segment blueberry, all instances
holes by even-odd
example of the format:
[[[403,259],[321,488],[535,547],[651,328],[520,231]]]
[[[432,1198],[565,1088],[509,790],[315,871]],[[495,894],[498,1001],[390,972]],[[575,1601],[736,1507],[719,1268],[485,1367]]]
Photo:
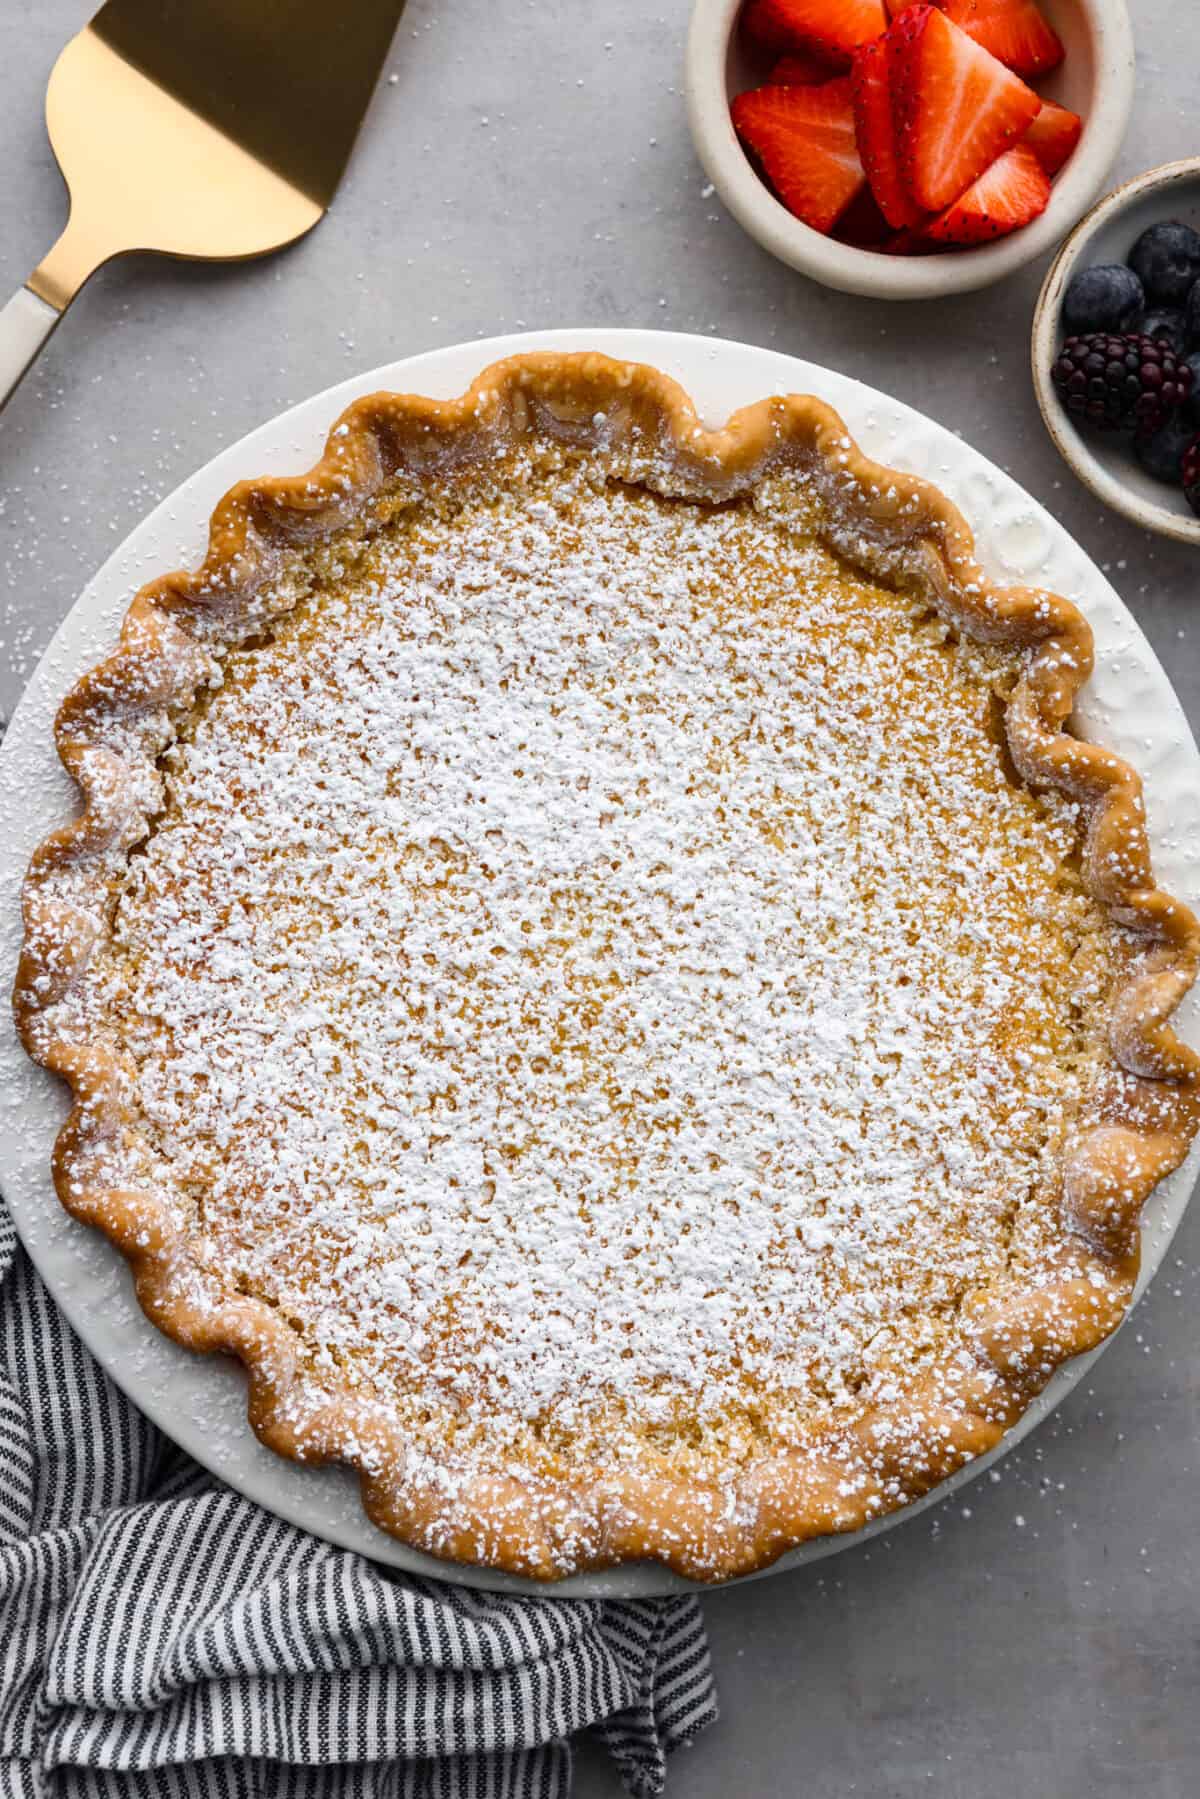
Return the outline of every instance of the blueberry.
[[[1189,290],[1184,309],[1184,314],[1190,342],[1200,345],[1200,280],[1196,280]]]
[[[1185,366],[1192,371],[1192,386],[1190,395],[1181,408],[1182,413],[1191,420],[1194,428],[1200,428],[1200,350],[1195,350],[1185,358]]]
[[[1200,275],[1200,234],[1178,221],[1170,220],[1150,226],[1139,237],[1129,256],[1129,266],[1140,279],[1149,299],[1161,305],[1178,306],[1183,302],[1190,288]]]
[[[1144,335],[1168,343],[1180,356],[1187,350],[1190,339],[1187,320],[1183,311],[1170,308],[1153,307],[1146,310],[1130,328]]]
[[[1132,320],[1145,306],[1145,297],[1141,282],[1131,269],[1118,264],[1093,266],[1076,274],[1067,287],[1063,302],[1063,323],[1069,333],[1086,333],[1098,330],[1121,332],[1129,328]]]
[[[1149,438],[1135,440],[1135,454],[1140,465],[1155,479],[1176,486],[1180,485],[1182,480],[1181,465],[1184,452],[1197,435],[1195,423],[1185,416],[1185,408],[1180,408],[1159,431]]]

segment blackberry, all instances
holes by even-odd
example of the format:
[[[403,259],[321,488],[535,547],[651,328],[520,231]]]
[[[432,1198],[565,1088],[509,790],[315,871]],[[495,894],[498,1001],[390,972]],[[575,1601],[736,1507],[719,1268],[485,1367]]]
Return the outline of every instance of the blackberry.
[[[1186,416],[1192,419],[1197,429],[1200,430],[1200,350],[1193,350],[1185,360],[1185,367],[1190,370],[1192,377],[1191,392],[1182,409]]]
[[[1184,306],[1184,315],[1190,342],[1194,344],[1200,343],[1200,279],[1197,279],[1189,290]]]
[[[1179,410],[1171,415],[1158,431],[1148,437],[1135,439],[1134,452],[1139,465],[1156,480],[1178,487],[1182,484],[1181,466],[1185,452],[1197,436],[1196,425]]]
[[[1135,432],[1140,436],[1152,436],[1191,393],[1192,373],[1166,344],[1138,334],[1118,335],[1095,333],[1067,339],[1052,369],[1052,381],[1071,417],[1103,429]]]
[[[1141,281],[1149,299],[1163,305],[1176,306],[1182,303],[1190,288],[1200,275],[1200,234],[1177,220],[1168,220],[1148,227],[1138,238],[1128,258],[1130,267]]]
[[[1102,330],[1121,331],[1131,329],[1136,316],[1145,307],[1145,295],[1141,282],[1131,269],[1123,265],[1111,264],[1086,268],[1073,277],[1064,294],[1062,314],[1065,328],[1076,333]]]
[[[1168,344],[1178,355],[1183,356],[1189,347],[1190,336],[1185,316],[1182,311],[1171,308],[1149,308],[1131,323],[1130,330]]]
[[[1181,476],[1184,493],[1192,510],[1200,516],[1200,436],[1196,436],[1183,454],[1181,467]]]

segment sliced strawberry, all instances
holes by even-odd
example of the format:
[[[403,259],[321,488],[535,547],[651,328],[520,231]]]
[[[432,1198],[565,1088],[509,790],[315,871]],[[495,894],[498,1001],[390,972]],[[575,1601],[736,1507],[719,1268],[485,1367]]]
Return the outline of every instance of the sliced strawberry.
[[[882,249],[892,236],[887,220],[878,206],[869,186],[864,185],[837,221],[833,233],[839,241],[859,248]]]
[[[804,52],[792,52],[781,57],[772,66],[768,79],[769,85],[808,86],[819,85],[834,78],[836,71],[816,57]]]
[[[738,95],[730,107],[734,126],[745,145],[753,151],[781,201],[793,214],[820,232],[827,233],[866,183],[856,144],[850,80],[842,77],[816,88],[769,86]]]
[[[742,15],[743,29],[755,44],[774,53],[795,49],[814,53],[842,70],[848,68],[855,48],[884,32],[887,23],[882,0],[752,0]]]
[[[743,34],[751,48],[759,52],[777,56],[799,47],[800,41],[794,31],[790,29],[786,12],[777,4],[777,0],[748,0],[740,15],[740,26]]]
[[[906,229],[893,234],[880,248],[884,254],[903,256],[931,255],[941,253],[943,247],[933,242],[918,229]]]
[[[749,0],[740,13],[740,28],[749,45],[755,50],[777,55],[788,50],[793,44],[781,22],[778,11],[772,0]]]
[[[908,192],[901,177],[889,72],[889,39],[882,36],[856,51],[851,75],[856,133],[859,153],[871,190],[885,219],[895,230],[918,224],[926,215]]]
[[[928,211],[941,211],[978,179],[994,160],[1022,136],[1041,108],[1038,95],[932,5],[918,5],[904,11],[893,30],[897,33],[891,76],[903,181],[917,202]]]
[[[778,53],[788,47],[778,41],[777,21],[769,0],[749,0],[741,9],[738,22],[740,31],[749,48],[757,52]]]
[[[1082,131],[1083,121],[1079,116],[1051,101],[1045,100],[1021,142],[1034,152],[1048,176],[1053,176],[1065,164],[1076,147]]]
[[[925,228],[925,236],[933,242],[961,245],[983,244],[1027,225],[1044,211],[1052,192],[1048,176],[1034,152],[1021,143],[1001,156],[952,206]]]
[[[1012,70],[1028,78],[1047,72],[1063,61],[1066,50],[1034,0],[932,0],[947,16]],[[886,9],[892,19],[926,0],[885,0]]]
[[[899,110],[896,94],[897,84],[901,77],[901,57],[906,48],[918,37],[922,28],[924,15],[929,9],[930,0],[908,0],[908,4],[902,4],[900,0],[895,0],[897,13],[886,35],[890,59],[889,78],[892,86],[894,112]]]
[[[1040,10],[1035,0],[937,0],[948,17],[1013,71],[1025,77],[1039,76],[1058,66],[1066,54],[1063,44]]]

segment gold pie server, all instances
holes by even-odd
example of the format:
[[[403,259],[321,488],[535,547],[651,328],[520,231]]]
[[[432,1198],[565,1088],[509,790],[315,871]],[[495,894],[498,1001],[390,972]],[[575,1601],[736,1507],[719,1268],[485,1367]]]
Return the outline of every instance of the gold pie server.
[[[46,106],[48,134],[70,193],[70,216],[62,236],[0,314],[0,406],[4,403],[83,284],[102,264],[125,252],[150,251],[187,259],[239,260],[268,254],[307,233],[322,217],[336,190],[405,2],[400,0],[119,0],[110,0],[63,50],[50,76]]]

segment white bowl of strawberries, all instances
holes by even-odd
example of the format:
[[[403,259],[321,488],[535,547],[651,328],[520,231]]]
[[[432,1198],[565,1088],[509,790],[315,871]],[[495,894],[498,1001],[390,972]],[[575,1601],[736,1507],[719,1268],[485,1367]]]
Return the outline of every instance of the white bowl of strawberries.
[[[689,118],[698,155],[726,205],[747,231],[774,255],[831,288],[883,298],[923,298],[975,289],[1000,279],[1056,246],[1096,198],[1124,137],[1134,92],[1134,51],[1125,0],[696,0],[689,34],[686,77]]]

